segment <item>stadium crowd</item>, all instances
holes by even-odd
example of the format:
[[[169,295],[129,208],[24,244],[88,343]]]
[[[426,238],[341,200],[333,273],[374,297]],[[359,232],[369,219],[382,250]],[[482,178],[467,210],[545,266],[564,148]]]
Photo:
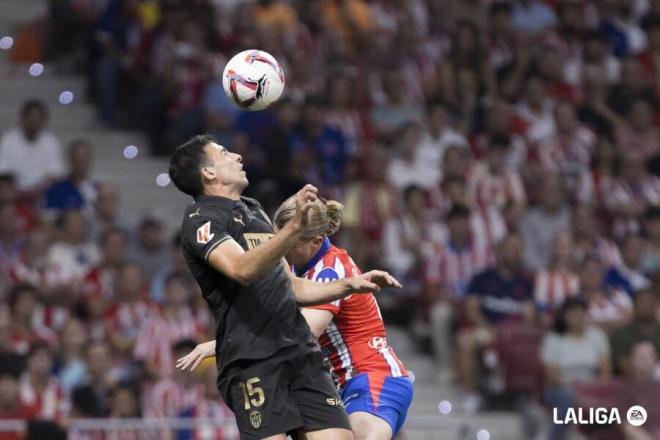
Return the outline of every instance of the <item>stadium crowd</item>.
[[[338,240],[363,268],[388,268],[405,283],[404,293],[383,297],[383,313],[399,320],[437,359],[439,381],[455,381],[464,391],[463,407],[471,411],[493,404],[497,396],[523,396],[563,411],[576,405],[626,407],[642,401],[650,415],[644,430],[625,425],[626,434],[660,438],[660,176],[660,0],[259,0],[69,0],[53,2],[42,49],[48,59],[85,73],[100,122],[109,127],[134,127],[148,134],[154,155],[166,155],[188,137],[205,131],[243,157],[253,194],[272,212],[282,200],[308,182],[345,205],[344,229]],[[61,154],[57,134],[47,131],[47,109],[38,101],[25,102],[18,128],[3,134],[0,149],[0,266],[3,280],[0,343],[9,360],[0,362],[0,418],[38,416],[59,421],[88,416],[132,417],[218,414],[230,420],[210,379],[174,371],[174,357],[213,333],[207,311],[182,259],[180,237],[166,237],[158,219],[146,218],[131,226],[117,210],[117,189],[90,176],[92,140],[76,140]],[[284,99],[268,111],[242,112],[225,97],[219,79],[226,59],[246,47],[264,49],[281,61],[288,79]],[[565,430],[555,424],[548,438],[564,438]]]

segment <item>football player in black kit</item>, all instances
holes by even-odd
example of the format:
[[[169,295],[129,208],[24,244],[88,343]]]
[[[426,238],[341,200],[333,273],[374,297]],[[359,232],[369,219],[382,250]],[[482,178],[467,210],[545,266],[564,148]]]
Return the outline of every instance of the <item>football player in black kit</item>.
[[[299,239],[306,222],[307,212],[316,197],[316,188],[307,184],[296,196],[298,210],[295,218],[275,234],[269,219],[257,201],[240,195],[248,184],[240,156],[219,145],[209,136],[196,136],[176,149],[170,161],[169,175],[178,189],[194,198],[184,213],[182,229],[183,247],[185,257],[215,318],[217,347],[218,387],[223,397],[234,413],[243,439],[285,439],[288,433],[302,439],[352,439],[349,422],[328,370],[324,367],[322,355],[307,324],[298,309],[298,305],[324,304],[354,293],[374,292],[385,286],[401,287],[387,272],[371,271],[359,276],[322,284],[294,277],[282,257]]]

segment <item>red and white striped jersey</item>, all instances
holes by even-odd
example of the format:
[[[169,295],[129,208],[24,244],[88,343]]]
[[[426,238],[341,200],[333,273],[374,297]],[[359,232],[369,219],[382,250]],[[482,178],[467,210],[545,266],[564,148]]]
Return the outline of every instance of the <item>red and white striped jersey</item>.
[[[595,300],[588,301],[588,312],[591,319],[594,323],[604,322],[622,319],[632,310],[633,304],[627,293],[618,289],[613,289],[605,295]]]
[[[534,296],[536,305],[545,311],[551,312],[557,309],[568,297],[573,296],[579,293],[579,279],[577,275],[571,272],[563,270],[548,270],[538,272],[535,277]]]
[[[623,179],[612,179],[611,184],[605,193],[604,198],[604,202],[607,208],[613,209],[630,204],[634,202],[640,202],[655,206],[660,205],[660,179],[650,175],[643,178],[639,184],[633,185]],[[615,235],[622,237],[630,233],[637,233],[641,230],[638,218],[625,216],[615,216],[614,231]]]
[[[178,417],[186,409],[195,405],[204,398],[204,389],[203,385],[197,385],[190,387],[186,387],[179,381],[169,378],[158,381],[146,393],[146,397],[144,401],[144,415],[151,418]]]
[[[51,377],[48,382],[45,389],[39,394],[30,381],[27,372],[21,376],[19,383],[19,397],[22,404],[34,408],[40,419],[47,420],[61,420],[68,415],[69,408],[69,404],[64,391],[57,378]]]
[[[154,315],[158,315],[160,312],[157,306],[149,300],[140,300],[129,302],[120,302],[112,307],[107,313],[105,320],[106,330],[110,332],[118,332],[123,335],[132,338],[136,338],[141,325],[150,317]]]
[[[596,136],[593,131],[585,127],[579,127],[573,135],[568,139],[562,138],[558,136],[551,136],[540,141],[536,149],[536,153],[543,169],[550,171],[560,171],[573,173],[589,169],[592,151],[596,141]]]
[[[388,346],[385,328],[377,302],[373,294],[354,294],[328,304],[312,307],[316,309],[327,310],[335,314],[333,319],[319,339],[319,343],[324,354],[330,361],[342,387],[354,376],[361,373],[379,373],[393,377],[407,376],[407,371],[392,348]],[[328,282],[357,275],[361,272],[346,251],[335,246],[326,238],[321,248],[308,264],[299,270],[294,269],[301,277],[318,282]]]
[[[439,287],[444,295],[449,295],[451,299],[461,299],[466,293],[467,286],[474,275],[494,263],[495,257],[491,242],[487,237],[478,238],[473,234],[467,245],[460,248],[452,245],[450,241],[436,245],[430,257],[425,262],[424,274],[425,282]]]
[[[507,169],[500,175],[492,174],[485,162],[477,162],[472,169],[467,183],[468,193],[478,206],[483,207],[492,205],[501,210],[511,203],[522,203],[526,202],[526,195],[523,183],[519,173],[511,169]]]
[[[574,256],[577,261],[581,261],[587,258],[595,258],[600,261],[604,268],[609,268],[614,266],[618,266],[623,262],[617,245],[612,241],[598,235],[594,240],[588,243],[581,242],[579,239],[576,240],[574,248]]]
[[[158,315],[153,315],[146,319],[140,328],[135,342],[134,357],[158,365],[161,373],[164,377],[171,377],[174,372],[175,360],[172,346],[177,342],[185,338],[196,339],[201,338],[203,334],[189,307],[178,310],[178,317],[174,319]]]

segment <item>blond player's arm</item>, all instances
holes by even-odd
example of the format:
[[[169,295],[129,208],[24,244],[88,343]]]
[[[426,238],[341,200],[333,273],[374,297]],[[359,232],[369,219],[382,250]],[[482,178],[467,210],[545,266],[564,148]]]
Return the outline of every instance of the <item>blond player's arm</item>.
[[[283,264],[291,280],[294,294],[299,305],[304,306],[310,306],[326,304],[344,297],[351,294],[360,293],[374,293],[379,291],[381,287],[390,287],[401,288],[401,284],[387,272],[375,270],[353,277],[345,278],[327,283],[320,283],[297,277],[292,273],[287,263],[283,260]]]
[[[301,312],[306,321],[315,337],[317,338],[321,335],[332,320],[334,316],[332,312],[326,310],[307,308],[302,308]]]

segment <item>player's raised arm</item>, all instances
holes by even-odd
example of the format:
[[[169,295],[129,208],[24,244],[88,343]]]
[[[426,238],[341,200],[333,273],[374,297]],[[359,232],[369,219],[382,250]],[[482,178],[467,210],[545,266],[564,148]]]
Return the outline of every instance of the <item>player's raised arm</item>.
[[[350,294],[369,293],[374,293],[379,291],[383,287],[389,287],[402,288],[401,284],[392,276],[388,273],[383,271],[375,270],[353,277],[345,278],[335,281],[327,283],[320,283],[297,277],[291,272],[289,267],[286,263],[285,266],[292,282],[294,294],[299,305],[304,306],[309,306],[325,304],[342,298]]]
[[[278,264],[285,254],[298,240],[305,225],[306,215],[311,205],[316,199],[317,189],[311,185],[307,185],[295,195],[300,208],[295,218],[279,231],[270,239],[252,249],[246,251],[234,240],[228,237],[212,249],[209,250],[207,261],[214,268],[242,285],[249,285],[262,276]]]

